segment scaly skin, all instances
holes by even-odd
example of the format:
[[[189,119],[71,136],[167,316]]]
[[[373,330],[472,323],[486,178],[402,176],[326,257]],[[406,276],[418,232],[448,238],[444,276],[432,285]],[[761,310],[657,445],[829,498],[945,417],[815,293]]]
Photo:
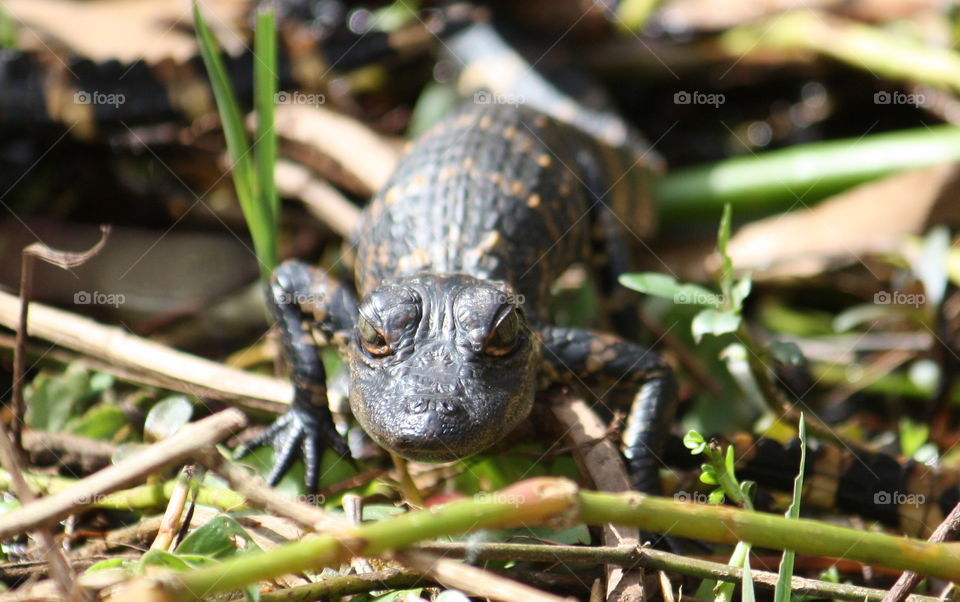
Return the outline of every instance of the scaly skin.
[[[270,443],[279,455],[270,480],[275,483],[299,454],[307,461],[307,488],[316,488],[320,451],[328,445],[345,454],[345,446],[334,430],[327,407],[323,370],[314,343],[339,343],[350,365],[350,405],[361,426],[382,446],[411,460],[440,461],[468,456],[491,446],[527,417],[538,387],[556,382],[632,388],[635,392],[623,446],[638,489],[657,491],[658,455],[667,433],[675,395],[672,374],[656,354],[612,335],[552,326],[546,307],[550,284],[572,263],[602,258],[606,248],[620,248],[622,241],[610,241],[612,225],[642,233],[650,230],[649,169],[631,152],[604,147],[581,131],[524,108],[489,104],[469,105],[448,117],[414,143],[388,182],[367,207],[352,239],[356,247],[356,282],[361,301],[357,305],[344,288],[318,270],[297,262],[284,263],[274,274],[271,297],[297,388],[292,410],[244,450]]]

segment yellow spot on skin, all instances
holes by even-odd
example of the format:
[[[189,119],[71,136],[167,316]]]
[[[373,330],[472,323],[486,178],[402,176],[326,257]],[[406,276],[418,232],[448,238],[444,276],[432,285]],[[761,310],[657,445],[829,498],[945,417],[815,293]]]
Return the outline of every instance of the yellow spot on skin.
[[[384,197],[385,202],[387,205],[391,205],[397,201],[399,197],[399,191],[397,186],[392,186],[386,193]]]
[[[426,184],[426,178],[423,174],[419,174],[412,180],[412,187],[417,188],[423,188]]]
[[[516,180],[511,183],[511,190],[515,196],[521,196],[525,191],[525,186],[523,182],[519,180]]]
[[[474,165],[474,160],[472,157],[468,157],[464,159],[463,165],[466,170],[471,170]]]
[[[425,249],[417,248],[410,253],[398,259],[397,264],[397,273],[401,273],[419,269],[429,265],[429,255]]]
[[[457,121],[457,125],[464,126],[472,125],[474,121],[474,116],[467,114],[460,116]]]
[[[498,184],[502,179],[501,175],[497,172],[493,172],[488,175],[488,176],[491,182],[495,183],[493,184]]]
[[[502,240],[500,233],[495,230],[493,231],[489,231],[480,242],[478,249],[481,252],[488,252],[495,248]]]
[[[547,120],[545,116],[541,115],[540,115],[535,118],[534,123],[537,127],[545,127],[547,124]]]
[[[513,139],[517,132],[517,129],[513,126],[509,126],[504,129],[503,135],[505,139],[509,140]]]
[[[559,186],[559,193],[563,196],[567,196],[570,194],[571,190],[569,183],[565,182]]]
[[[541,199],[539,194],[532,194],[527,200],[527,206],[531,208],[535,208],[540,205]]]
[[[550,166],[552,162],[551,156],[544,154],[538,157],[537,161],[538,165],[545,168]]]
[[[478,124],[479,127],[484,130],[489,129],[492,123],[492,119],[488,116],[483,116],[480,120]]]
[[[445,181],[453,177],[456,172],[455,168],[449,167],[445,167],[439,172],[438,177],[438,181]]]

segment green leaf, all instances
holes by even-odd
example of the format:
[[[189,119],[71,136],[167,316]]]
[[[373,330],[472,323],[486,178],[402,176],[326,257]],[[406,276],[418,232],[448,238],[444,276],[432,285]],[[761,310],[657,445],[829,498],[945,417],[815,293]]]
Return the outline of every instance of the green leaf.
[[[947,259],[950,246],[950,235],[946,226],[938,225],[931,229],[924,240],[922,253],[918,265],[914,266],[914,270],[923,284],[926,297],[925,303],[929,307],[936,307],[943,301],[947,282]]]
[[[417,589],[395,590],[386,594],[374,597],[370,599],[370,602],[394,602],[398,600],[419,600],[423,592],[423,588],[415,588]]]
[[[787,341],[773,341],[768,346],[775,360],[781,364],[789,366],[799,366],[804,364],[806,360],[799,346],[795,343]]]
[[[26,422],[31,428],[48,431],[62,431],[70,419],[80,415],[86,407],[86,401],[92,399],[90,383],[91,379],[90,373],[82,362],[73,362],[62,374],[54,375],[42,373],[36,377],[29,387],[25,389],[25,400],[27,405]]]
[[[795,479],[791,503],[785,515],[787,518],[798,519],[800,515],[800,505],[803,486],[805,462],[806,462],[807,443],[805,421],[803,413],[801,413],[799,423],[799,436],[801,447],[801,455],[798,473]],[[794,567],[795,553],[791,550],[784,549],[781,560],[774,595],[775,602],[791,602],[791,584]]]
[[[935,360],[928,359],[919,359],[911,363],[908,369],[908,377],[911,383],[916,386],[919,390],[927,392],[930,396],[934,394],[939,383],[940,377],[940,367]]]
[[[701,473],[699,479],[702,483],[713,485],[719,485],[719,480],[713,465],[706,463],[701,465]]]
[[[839,332],[845,332],[863,324],[886,317],[897,315],[901,313],[897,305],[863,304],[859,304],[850,307],[836,315],[833,319],[832,324],[834,331]]]
[[[685,447],[691,450],[691,455],[698,455],[702,454],[707,444],[702,434],[694,430],[690,430],[683,438],[683,443]]]
[[[717,336],[737,331],[741,322],[741,316],[737,313],[730,311],[720,311],[712,309],[704,309],[695,316],[691,324],[691,330],[695,341],[699,343],[705,334],[710,334]]]
[[[901,451],[904,456],[913,457],[920,448],[928,441],[930,430],[929,426],[925,424],[912,421],[912,420],[904,416],[899,423],[899,434]]]
[[[185,397],[181,395],[174,395],[161,400],[150,409],[145,420],[144,429],[145,437],[156,442],[172,435],[189,422],[193,412],[193,404]]]
[[[720,278],[721,291],[725,299],[732,299],[733,270],[732,261],[728,254],[727,249],[731,231],[731,219],[732,211],[730,203],[725,203],[717,235],[717,246],[722,262]]]
[[[136,573],[142,575],[146,573],[147,567],[156,566],[170,570],[179,572],[187,570],[191,567],[189,564],[175,554],[160,550],[149,550],[141,557],[137,567]]]
[[[725,494],[722,488],[717,488],[709,493],[708,499],[709,503],[714,504],[722,504],[725,498]]]
[[[729,445],[726,450],[724,461],[724,467],[727,473],[731,478],[735,478],[735,454],[733,445]]]
[[[271,216],[270,223],[263,226],[275,231],[278,223],[280,207],[275,185],[274,173],[277,156],[277,137],[274,128],[274,116],[278,82],[277,71],[277,41],[275,19],[275,14],[271,4],[263,2],[258,8],[255,27],[254,50],[254,103],[257,119],[256,139],[254,145],[254,159],[256,168],[258,203],[264,210],[268,209]],[[267,265],[271,269],[276,265]]]
[[[261,276],[265,281],[277,262],[276,226],[274,218],[275,208],[258,202],[260,196],[250,147],[238,102],[234,94],[223,62],[219,54],[218,45],[201,12],[198,1],[194,0],[193,5],[194,22],[201,55],[210,80],[224,132],[228,151],[232,164],[231,169],[238,200],[251,233],[261,270]]]
[[[755,598],[754,585],[752,577],[750,564],[748,555],[743,566],[741,585],[742,584],[741,602],[755,602]]]
[[[177,553],[184,556],[189,554],[214,558],[222,558],[250,550],[259,550],[259,548],[241,525],[234,518],[227,516],[218,516],[188,535],[177,548]]]
[[[121,568],[125,566],[127,559],[123,558],[110,558],[96,562],[87,568],[84,572],[86,574],[94,573],[106,570]]]
[[[122,409],[115,405],[99,404],[91,408],[80,417],[71,420],[66,427],[67,432],[94,439],[112,441],[123,428],[129,425],[129,419]]]
[[[655,272],[644,272],[620,275],[619,282],[625,287],[642,293],[672,300],[677,305],[695,305],[716,308],[721,306],[722,299],[720,295],[701,286],[687,283],[680,283],[671,275]]]
[[[751,277],[748,275],[735,283],[731,289],[731,299],[728,307],[736,311],[742,310],[743,302],[749,295],[752,289],[752,282]]]

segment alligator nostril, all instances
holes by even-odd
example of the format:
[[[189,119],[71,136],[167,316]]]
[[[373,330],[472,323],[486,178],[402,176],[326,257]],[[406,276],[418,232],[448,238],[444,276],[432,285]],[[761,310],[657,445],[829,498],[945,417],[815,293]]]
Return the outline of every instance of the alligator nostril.
[[[422,413],[426,411],[430,408],[430,404],[429,400],[423,399],[415,399],[409,404],[408,409],[409,413],[417,414]]]
[[[457,413],[457,408],[455,404],[449,400],[439,400],[437,404],[437,408],[440,413],[444,415],[451,416]]]

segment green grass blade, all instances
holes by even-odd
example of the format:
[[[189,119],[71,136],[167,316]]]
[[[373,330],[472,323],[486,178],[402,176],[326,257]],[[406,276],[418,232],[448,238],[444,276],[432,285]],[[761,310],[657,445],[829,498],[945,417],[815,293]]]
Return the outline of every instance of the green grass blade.
[[[200,52],[210,80],[225,136],[228,153],[232,162],[231,171],[240,205],[249,227],[260,265],[261,277],[266,279],[276,261],[275,229],[273,225],[273,210],[256,202],[258,194],[250,148],[239,106],[233,91],[215,39],[202,15],[198,2],[193,0],[193,13]]]
[[[960,160],[960,128],[947,125],[896,131],[853,138],[811,143],[755,155],[732,158],[708,164],[675,169],[657,181],[655,193],[663,223],[688,225],[692,219],[712,219],[720,213],[725,202],[734,204],[739,216],[765,214],[788,209],[800,198],[807,204],[870,180],[901,171]]]
[[[803,485],[807,446],[805,423],[802,412],[799,423],[799,436],[801,444],[801,453],[800,466],[795,480],[791,504],[786,513],[786,517],[794,519],[800,518],[800,504]],[[774,597],[775,602],[791,602],[791,582],[793,574],[795,554],[792,550],[784,549],[778,573],[778,580],[775,588]]]
[[[275,21],[275,14],[272,7],[258,11],[255,29],[254,52],[255,56],[254,69],[254,105],[257,117],[257,128],[254,148],[259,198],[259,202],[270,209],[272,215],[271,230],[275,232],[279,214],[279,199],[275,189],[274,175],[277,153],[277,138],[274,129],[274,114],[277,90],[277,39]],[[266,267],[274,268],[275,262]]]

